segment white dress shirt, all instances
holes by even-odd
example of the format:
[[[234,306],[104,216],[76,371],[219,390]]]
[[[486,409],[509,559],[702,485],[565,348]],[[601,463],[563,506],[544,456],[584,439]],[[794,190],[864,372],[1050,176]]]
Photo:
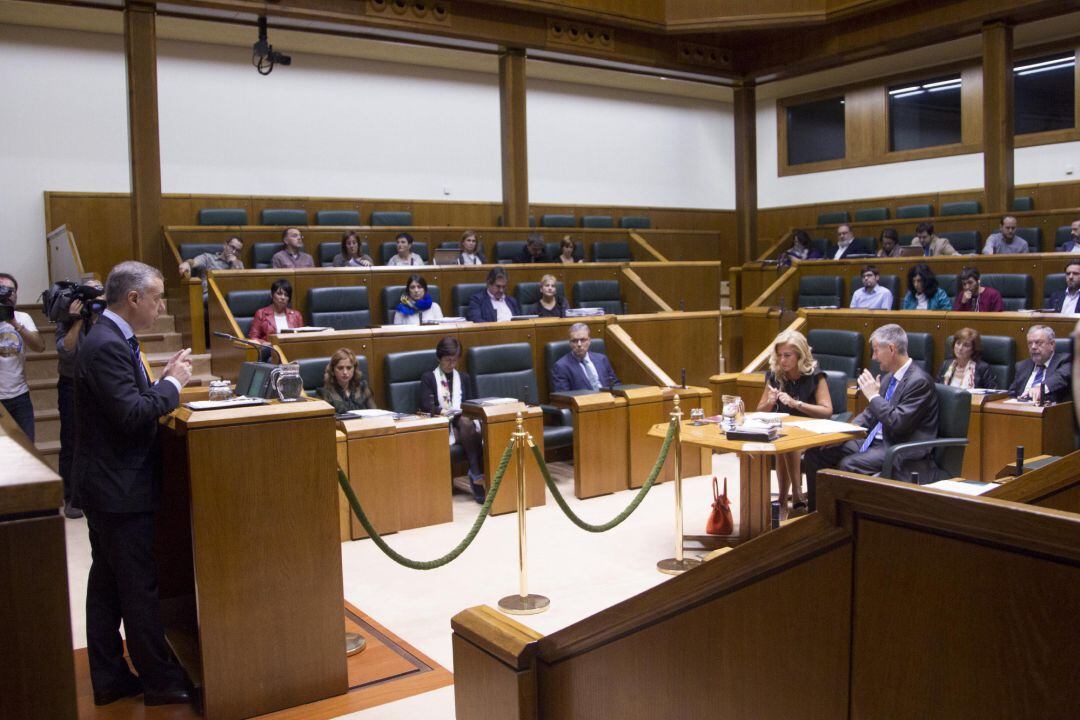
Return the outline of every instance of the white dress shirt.
[[[489,298],[496,313],[496,320],[499,322],[503,322],[510,321],[513,315],[511,310],[505,300],[505,294],[501,299],[496,299],[489,291],[488,294]]]
[[[1070,293],[1067,289],[1066,292],[1061,310],[1061,314],[1078,314],[1077,303],[1078,299],[1080,299],[1080,290],[1074,293]]]

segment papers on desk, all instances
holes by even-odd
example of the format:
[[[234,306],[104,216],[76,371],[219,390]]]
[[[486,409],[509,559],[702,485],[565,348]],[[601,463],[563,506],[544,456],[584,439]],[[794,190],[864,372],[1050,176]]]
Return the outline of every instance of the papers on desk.
[[[283,329],[279,330],[279,334],[290,333],[296,333],[319,332],[329,330],[332,328],[320,326],[302,326],[300,327]]]
[[[268,400],[261,398],[242,396],[238,396],[225,400],[218,400],[212,401],[208,400],[194,401],[184,403],[184,406],[194,411],[221,409],[260,405],[268,404]]]
[[[597,308],[570,308],[566,310],[565,317],[577,317],[600,316],[606,314],[603,308],[595,307]]]
[[[468,322],[467,318],[460,316],[445,316],[438,321],[434,324],[452,324]]]
[[[958,480],[942,480],[932,483],[927,484],[922,487],[930,488],[952,492],[959,494],[973,496],[981,495],[998,486],[996,483],[985,483],[976,481]]]
[[[519,402],[518,398],[496,397],[486,397],[463,401],[467,404],[472,404],[482,406],[494,406]]]
[[[781,422],[785,418],[790,417],[789,413],[752,412],[751,412],[744,414],[744,422],[749,423],[759,423],[772,424]]]
[[[355,409],[342,414],[343,415],[351,417],[364,419],[391,416],[395,414],[391,411],[380,409]]]
[[[973,395],[982,395],[986,394],[999,393],[1003,391],[999,390],[984,388],[971,388],[967,391]]]
[[[790,426],[795,427],[818,434],[846,433],[855,432],[865,432],[865,428],[857,425],[825,419],[812,419],[810,420],[789,423]]]

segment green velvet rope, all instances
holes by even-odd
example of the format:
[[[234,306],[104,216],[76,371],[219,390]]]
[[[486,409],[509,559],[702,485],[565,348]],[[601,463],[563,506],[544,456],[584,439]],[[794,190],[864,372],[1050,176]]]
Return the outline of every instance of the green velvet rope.
[[[374,528],[362,508],[344,472],[338,467],[338,481],[360,523],[373,541],[386,555],[399,564],[414,570],[431,570],[445,565],[457,558],[472,543],[489,514],[491,506],[500,486],[507,467],[511,459],[517,438],[511,437],[502,456],[484,503],[479,514],[465,538],[453,549],[439,558],[428,561],[418,561],[405,557],[390,547]]]
[[[618,515],[606,523],[596,525],[588,523],[583,520],[572,511],[551,477],[550,473],[539,448],[534,443],[532,447],[533,453],[548,488],[552,493],[558,505],[572,522],[583,530],[596,533],[607,531],[617,526],[633,513],[649,491],[661,471],[674,438],[676,429],[676,421],[672,420],[670,424],[658,458],[644,484],[626,508]]]

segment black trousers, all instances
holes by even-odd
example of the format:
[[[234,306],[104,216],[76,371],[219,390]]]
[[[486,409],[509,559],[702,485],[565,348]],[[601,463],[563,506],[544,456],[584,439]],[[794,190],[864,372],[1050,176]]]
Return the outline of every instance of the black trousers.
[[[92,552],[92,560],[87,589],[86,626],[89,662],[93,687],[98,692],[117,687],[126,681],[131,672],[124,657],[119,626],[123,619],[129,654],[146,692],[162,692],[186,687],[187,682],[182,670],[174,659],[165,639],[159,604],[156,563],[153,555],[154,513],[111,513],[85,509]]]
[[[482,437],[480,431],[476,429],[473,420],[464,415],[460,415],[453,421],[456,439],[464,448],[469,465],[469,470],[475,476],[483,475],[482,450]]]
[[[803,468],[807,481],[807,498],[809,511],[816,510],[816,475],[819,470],[828,469],[837,469],[869,475],[879,473],[883,466],[885,451],[883,442],[876,442],[865,452],[859,452],[864,439],[850,440],[840,445],[809,449],[803,456]]]
[[[75,406],[74,383],[72,379],[61,376],[58,380],[57,385],[58,408],[60,425],[59,473],[63,481],[63,491],[65,504],[70,502],[72,489],[71,484],[71,466],[74,453],[76,436]]]
[[[34,412],[31,397],[29,391],[8,399],[0,399],[0,402],[32,444],[35,442],[35,425]]]

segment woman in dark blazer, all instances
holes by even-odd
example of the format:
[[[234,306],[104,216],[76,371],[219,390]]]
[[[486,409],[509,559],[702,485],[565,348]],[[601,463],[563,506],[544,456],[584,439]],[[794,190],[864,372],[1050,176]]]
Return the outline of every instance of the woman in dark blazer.
[[[997,378],[989,364],[981,359],[981,337],[976,330],[969,328],[962,328],[954,335],[953,350],[954,358],[943,363],[937,378],[938,383],[965,389],[979,388],[986,389],[997,389]]]
[[[461,353],[460,343],[453,336],[445,336],[438,343],[436,349],[438,367],[421,375],[419,404],[420,410],[431,415],[442,415],[450,418],[450,445],[459,442],[464,448],[469,465],[468,475],[475,501],[482,504],[486,496],[483,471],[482,444],[480,430],[472,419],[462,414],[461,403],[472,398],[470,378],[467,374],[456,369]]]

